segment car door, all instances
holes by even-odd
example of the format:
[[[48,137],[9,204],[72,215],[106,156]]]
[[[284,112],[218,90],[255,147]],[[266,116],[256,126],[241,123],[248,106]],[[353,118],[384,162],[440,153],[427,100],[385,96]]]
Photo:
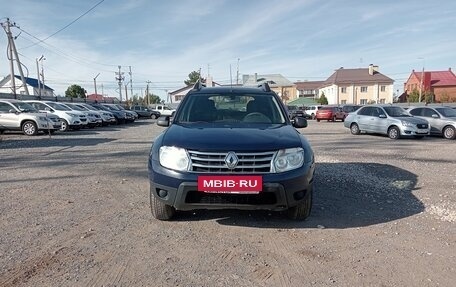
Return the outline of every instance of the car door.
[[[439,113],[433,109],[432,108],[424,107],[426,108],[422,108],[422,117],[429,122],[431,133],[436,134],[441,134],[443,126],[442,122],[443,122]]]
[[[16,129],[20,127],[19,118],[17,114],[16,114],[16,110],[13,106],[8,103],[0,102],[0,129],[4,127],[5,128],[12,129],[10,128]],[[11,113],[10,110],[14,110],[15,112]]]
[[[365,131],[371,132],[371,128],[372,112],[373,107],[364,107],[357,113],[356,120],[360,129],[360,130]]]
[[[373,107],[372,110],[372,117],[370,122],[371,128],[372,131],[376,133],[386,134],[388,126],[386,113],[384,112],[382,108],[377,107]]]

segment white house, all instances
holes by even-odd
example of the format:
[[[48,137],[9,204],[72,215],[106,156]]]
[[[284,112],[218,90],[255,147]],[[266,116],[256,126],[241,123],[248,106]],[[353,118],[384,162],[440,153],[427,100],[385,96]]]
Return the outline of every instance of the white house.
[[[42,82],[37,80],[37,79],[25,77],[26,85],[28,89],[29,95],[47,97],[54,97],[54,90],[48,86],[43,84]],[[11,79],[10,74],[0,81],[0,93],[11,94],[13,93]],[[16,93],[18,95],[26,95],[25,86],[21,79],[20,75],[15,75],[15,79]]]
[[[319,90],[320,96],[324,93],[324,94],[328,100],[328,104],[354,104],[383,103],[393,103],[394,84],[394,80],[382,74],[378,70],[378,66],[370,65],[368,68],[347,69],[343,68],[338,69],[320,86]]]

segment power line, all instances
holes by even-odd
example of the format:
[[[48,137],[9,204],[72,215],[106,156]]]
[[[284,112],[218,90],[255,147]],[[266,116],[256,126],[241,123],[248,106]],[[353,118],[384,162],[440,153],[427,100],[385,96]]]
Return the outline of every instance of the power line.
[[[64,30],[73,24],[87,14],[94,9],[103,2],[105,1],[103,0],[102,0],[96,4],[91,8],[78,17],[74,20],[65,26],[49,36],[43,39],[37,39],[40,41],[29,46],[21,48],[22,49],[26,49],[34,46],[47,40],[60,32]]]

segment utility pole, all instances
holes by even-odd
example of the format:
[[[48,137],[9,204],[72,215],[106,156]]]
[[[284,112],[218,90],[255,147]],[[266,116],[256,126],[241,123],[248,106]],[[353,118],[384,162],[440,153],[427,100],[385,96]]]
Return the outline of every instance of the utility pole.
[[[119,94],[120,102],[122,102],[122,83],[124,79],[123,72],[121,72],[121,67],[120,65],[118,66],[119,72],[114,73],[116,74],[116,80],[118,81],[119,89]]]
[[[0,23],[4,29],[7,35],[8,41],[8,57],[10,61],[10,74],[11,88],[15,99],[17,99],[16,87],[15,83],[14,64],[14,58],[15,58],[21,78],[25,91],[25,95],[29,95],[28,89],[22,68],[14,41],[14,37],[12,36],[11,27],[17,27],[15,23],[11,23],[8,17],[6,23]]]
[[[94,82],[94,85],[95,95],[97,95],[97,86],[96,81],[97,77],[101,74],[99,73],[93,78]]]
[[[127,88],[128,84],[129,83],[125,84],[125,94],[127,105],[128,103],[128,89]]]
[[[240,58],[238,58],[237,61],[237,66],[236,81],[236,85],[240,84],[239,83],[239,64]]]
[[[44,60],[45,60],[47,59],[43,56],[39,59],[41,59],[41,72],[42,84],[42,88],[43,92],[45,91],[45,87],[44,72],[44,63],[43,65]],[[38,76],[38,80],[39,82],[39,78]]]
[[[422,69],[421,77],[420,81],[419,96],[419,102],[421,102],[422,98],[423,83],[424,77],[424,66],[425,66],[424,62],[424,58],[423,57],[419,57],[421,58],[417,58],[423,60]]]
[[[131,66],[129,66],[129,70],[130,82],[130,97],[133,97],[133,92],[132,79],[132,75]]]
[[[145,82],[147,83],[146,90],[146,96],[145,94],[146,100],[146,104],[148,107],[150,103],[148,102],[150,101],[149,96],[149,84],[152,82],[150,81]]]
[[[39,61],[42,59],[43,55],[38,59],[37,57],[36,60],[37,75],[38,91],[38,95],[39,99],[41,99],[41,95],[40,78],[39,65]]]

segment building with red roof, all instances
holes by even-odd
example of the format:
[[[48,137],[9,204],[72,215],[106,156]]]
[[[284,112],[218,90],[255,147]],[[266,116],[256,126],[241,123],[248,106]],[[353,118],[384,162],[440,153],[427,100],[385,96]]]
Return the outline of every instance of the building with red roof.
[[[445,71],[431,71],[417,72],[413,70],[406,83],[404,83],[404,92],[408,95],[414,91],[414,90],[419,91],[424,95],[426,93],[432,93],[434,96],[434,102],[456,102],[456,76],[450,68]],[[404,101],[407,99],[401,99]]]

